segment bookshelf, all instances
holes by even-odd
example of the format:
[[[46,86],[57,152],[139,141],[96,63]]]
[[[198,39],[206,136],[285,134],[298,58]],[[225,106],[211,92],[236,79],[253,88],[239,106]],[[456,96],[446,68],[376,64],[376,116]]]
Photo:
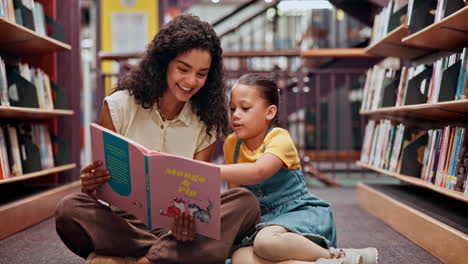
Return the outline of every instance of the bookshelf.
[[[426,54],[430,52],[431,50],[427,48],[423,48],[406,44],[402,42],[402,39],[408,35],[409,29],[408,25],[404,24],[399,26],[387,34],[384,38],[369,46],[365,49],[365,53],[377,56],[388,57],[397,57],[405,59],[410,59],[419,57]]]
[[[364,139],[360,161],[355,162],[359,167],[398,179],[404,184],[393,186],[389,185],[385,186],[358,184],[358,200],[362,207],[435,256],[445,263],[463,263],[462,258],[468,247],[468,235],[465,228],[467,222],[459,210],[465,212],[468,205],[468,196],[461,182],[464,182],[467,139],[465,132],[468,127],[468,100],[464,93],[467,89],[464,79],[467,69],[466,65],[468,40],[468,26],[466,19],[468,8],[460,1],[444,1],[451,7],[446,9],[442,1],[409,0],[409,6],[418,6],[413,10],[407,10],[409,25],[402,24],[368,47],[366,52],[378,55],[408,59],[400,64],[400,70],[387,65],[379,65],[368,71],[368,80],[364,93],[365,103],[361,109],[361,115],[369,120],[365,133],[370,136]],[[460,56],[451,53],[464,51]],[[437,213],[444,211],[445,217]],[[437,53],[437,50],[450,51]]]
[[[20,100],[12,106],[4,103],[0,106],[0,122],[14,126],[18,126],[18,138],[21,122],[45,125],[49,129],[41,132],[46,139],[48,132],[57,136],[60,140],[52,139],[45,145],[53,147],[54,162],[48,161],[47,166],[40,153],[42,169],[33,169],[23,170],[23,174],[11,175],[0,180],[0,224],[3,228],[0,232],[0,240],[41,221],[53,215],[58,201],[68,194],[79,191],[80,185],[78,180],[80,163],[80,143],[79,138],[80,129],[80,87],[81,83],[80,70],[79,32],[80,24],[80,14],[79,1],[39,0],[33,0],[41,5],[46,15],[60,23],[46,26],[47,35],[40,34],[28,27],[17,24],[4,17],[0,18],[0,56],[9,67],[5,68],[7,72],[4,77],[18,86]],[[43,72],[47,74],[51,81],[50,87],[46,87],[44,79],[28,82],[36,89],[27,91],[22,86],[28,80],[21,74],[24,80],[11,74],[16,68],[17,62],[26,63],[35,69],[31,76]],[[32,91],[37,91],[38,82],[43,85],[45,93],[54,92],[54,106],[40,104],[36,107],[26,106],[24,98],[29,98]],[[56,40],[56,36],[61,39],[63,35],[64,41]],[[15,150],[9,148],[8,155]],[[51,157],[52,153],[48,152],[47,156]],[[12,75],[16,79],[9,79]],[[35,141],[31,144],[40,144]]]
[[[461,52],[461,49],[468,46],[468,25],[467,21],[468,11],[468,6],[465,7],[438,22],[419,31],[403,38],[402,42],[405,44],[434,49],[453,51],[457,52]]]
[[[2,37],[0,39],[0,52],[18,56],[19,55],[25,55],[44,54],[52,52],[70,50],[72,46],[54,39],[50,37],[41,35],[28,28],[10,22],[0,17],[0,33]]]

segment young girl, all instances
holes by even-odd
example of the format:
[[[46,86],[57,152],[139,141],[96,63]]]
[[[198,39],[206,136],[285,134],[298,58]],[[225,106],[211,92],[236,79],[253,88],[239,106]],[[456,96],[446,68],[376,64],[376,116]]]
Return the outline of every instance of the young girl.
[[[234,131],[225,141],[224,150],[226,165],[221,166],[221,178],[232,187],[243,186],[250,190],[259,200],[261,211],[261,220],[254,235],[245,239],[242,244],[251,246],[238,249],[231,258],[233,263],[310,263],[316,261],[315,263],[377,263],[377,250],[373,249],[335,249],[336,245],[336,231],[330,205],[308,192],[300,166],[300,161],[294,144],[287,130],[272,127],[277,121],[279,100],[278,86],[271,80],[258,75],[248,74],[242,76],[234,86],[231,92],[230,104],[231,114],[231,125]]]
[[[201,21],[197,17],[185,14],[174,19],[162,27],[149,45],[139,64],[118,82],[115,93],[105,98],[100,124],[151,149],[209,162],[215,146],[217,137],[224,132],[228,124],[228,116],[226,104],[226,90],[223,84],[222,51],[219,38],[209,23]],[[221,241],[195,235],[194,220],[187,215],[177,218],[172,229],[159,229],[149,230],[140,220],[118,208],[103,206],[94,197],[96,188],[108,181],[111,175],[97,161],[81,169],[81,193],[65,197],[56,208],[56,226],[58,234],[68,248],[91,264],[111,263],[115,264],[184,263],[217,263],[222,262],[233,253],[233,245],[238,238],[242,238],[257,222],[260,214],[258,206],[252,206],[247,209],[243,208],[243,203],[258,204],[254,196],[245,188],[236,188],[221,194]]]

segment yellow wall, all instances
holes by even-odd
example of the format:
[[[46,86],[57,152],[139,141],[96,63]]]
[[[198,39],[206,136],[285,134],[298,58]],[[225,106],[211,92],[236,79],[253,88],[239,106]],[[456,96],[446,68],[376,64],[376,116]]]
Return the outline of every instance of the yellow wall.
[[[135,5],[130,8],[125,7],[121,2],[121,0],[101,0],[101,15],[100,13],[101,21],[101,50],[108,52],[112,51],[112,33],[111,16],[112,12],[145,12],[148,16],[148,27],[147,31],[148,33],[147,40],[151,41],[159,28],[158,21],[158,14],[159,0],[135,0]],[[103,62],[101,66],[104,73],[112,73],[112,67],[111,62]],[[106,78],[105,87],[106,91],[105,92],[106,95],[110,94],[113,88],[111,82],[112,82],[111,78]]]

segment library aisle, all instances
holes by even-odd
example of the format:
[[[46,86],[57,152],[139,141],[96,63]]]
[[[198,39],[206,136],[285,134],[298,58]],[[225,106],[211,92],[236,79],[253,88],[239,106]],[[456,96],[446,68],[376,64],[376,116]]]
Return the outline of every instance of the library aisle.
[[[195,133],[186,117],[194,113],[204,126],[223,113],[222,92],[206,95],[208,89],[230,89],[243,74],[253,73],[271,78],[277,85],[280,96],[278,126],[287,130],[294,143],[307,187],[312,194],[330,203],[336,223],[338,247],[349,248],[377,247],[380,264],[446,263],[457,264],[468,263],[465,256],[468,249],[468,89],[468,0],[133,0],[0,0],[0,264],[78,264],[86,261],[70,251],[58,236],[54,214],[59,203],[66,196],[84,191],[81,179],[88,180],[95,169],[81,170],[98,156],[103,157],[113,179],[100,190],[100,199],[115,204],[117,199],[123,199],[129,205],[125,209],[152,226],[156,217],[169,223],[171,215],[186,211],[197,212],[198,224],[218,218],[220,207],[218,189],[225,190],[227,184],[214,177],[220,171],[212,165],[196,165],[213,170],[208,173],[193,171],[194,161],[178,159],[168,167],[152,167],[149,154],[167,160],[164,150],[190,159],[207,150],[212,151],[211,164],[224,164],[223,146],[226,136],[219,136],[216,147],[210,149],[208,141]],[[142,60],[154,37],[168,22],[185,13],[190,13],[209,23],[218,37],[222,52],[222,63],[212,53],[206,75],[211,84],[215,82],[212,69],[223,72],[223,79],[213,85],[202,86],[191,99],[192,110],[175,95],[189,86],[170,83],[169,66],[157,64],[172,59],[173,50],[160,53],[171,58]],[[105,132],[90,129],[90,123],[101,123],[101,115],[108,116],[115,129],[114,118],[120,114],[103,112],[103,98],[112,95],[114,99],[126,92],[113,93],[116,87],[129,87],[136,83],[130,76],[147,80],[146,71],[155,79],[167,79],[167,84],[160,87],[152,80],[137,84],[152,90],[139,98],[147,114],[143,119],[153,127],[150,132],[137,127],[137,135],[125,134],[140,144],[116,144],[107,149],[103,146],[122,139]],[[167,176],[178,186],[178,192],[167,199],[167,205],[157,207],[154,194],[158,188],[171,190],[165,185],[149,188],[150,179]],[[171,69],[181,76],[204,77],[205,73],[192,71],[192,65],[177,59],[178,67]],[[128,161],[137,151],[144,165],[135,170]],[[172,127],[183,124],[192,129],[185,137],[179,136],[181,129]],[[118,159],[112,159],[116,146],[125,146]],[[166,94],[156,89],[169,89],[171,96],[161,97],[153,94]],[[260,189],[253,192],[262,203],[264,192]],[[151,142],[141,143],[137,139],[147,139],[145,132],[151,133]],[[205,191],[211,191],[209,198],[193,197]],[[165,149],[172,139],[179,148]],[[63,231],[62,237],[72,237],[76,232]],[[156,50],[179,47],[175,45],[163,45]],[[145,148],[154,143],[156,154]],[[201,27],[185,31],[187,37]],[[171,43],[186,37],[178,34]],[[152,67],[167,67],[162,73]],[[180,110],[169,107],[178,103]],[[263,214],[269,209],[261,204]]]
[[[372,245],[378,248],[380,257],[379,264],[391,264],[395,263],[404,264],[422,263],[429,264],[437,264],[442,262],[392,229],[388,226],[362,209],[356,201],[356,190],[352,188],[313,188],[309,190],[314,194],[330,202],[333,208],[337,227],[338,246],[347,247],[364,247]],[[56,264],[62,263],[73,264],[81,264],[85,262],[70,252],[62,243],[54,231],[55,227],[52,219],[48,219],[27,230],[0,241],[0,264],[15,263]],[[21,252],[15,251],[19,247],[23,248]]]

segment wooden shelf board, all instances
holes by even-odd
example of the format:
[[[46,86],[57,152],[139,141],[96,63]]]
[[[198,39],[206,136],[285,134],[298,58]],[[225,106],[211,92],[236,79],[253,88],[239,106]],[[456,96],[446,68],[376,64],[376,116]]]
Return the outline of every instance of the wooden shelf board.
[[[442,194],[456,199],[468,203],[468,195],[464,195],[463,193],[445,188],[438,186],[424,180],[414,177],[403,175],[383,169],[372,166],[359,161],[355,163],[361,167],[375,171],[398,179],[405,182],[432,190]]]
[[[412,241],[414,242],[445,263],[464,263],[466,250],[468,247],[468,235],[449,226],[403,203],[398,201],[383,193],[367,185],[362,184],[358,184],[357,188],[358,198],[360,205],[372,214]]]
[[[59,51],[70,50],[71,46],[47,36],[41,35],[28,28],[12,23],[0,17],[0,51],[12,55],[23,55],[44,54]]]
[[[362,115],[366,115],[370,116],[392,118],[392,117],[399,118],[403,117],[406,118],[418,118],[430,120],[436,120],[443,121],[449,119],[457,119],[464,120],[468,119],[468,99],[462,99],[464,100],[459,100],[444,102],[428,104],[407,105],[399,107],[386,107],[375,110],[361,112]]]
[[[30,119],[42,119],[60,116],[70,116],[74,114],[74,110],[70,110],[52,109],[54,110],[36,108],[18,107],[14,107],[0,106],[0,118],[6,118],[23,119],[21,120]]]
[[[65,196],[72,193],[79,192],[81,183],[78,181],[62,186],[28,197],[24,199],[1,206],[0,207],[0,227],[0,240],[39,222],[54,215],[54,212],[58,202]]]
[[[463,48],[468,46],[468,24],[467,20],[468,12],[468,6],[465,7],[438,22],[404,38],[403,43],[411,45],[435,49],[454,51],[461,52]]]
[[[298,50],[274,50],[270,51],[266,50],[259,50],[257,51],[227,51],[223,52],[222,56],[225,58],[230,57],[238,58],[243,57],[243,58],[258,57],[297,57],[301,55],[301,52]]]
[[[28,179],[35,178],[61,172],[65,171],[70,170],[76,167],[76,164],[72,163],[74,164],[69,164],[56,167],[49,169],[39,171],[26,174],[19,176],[17,176],[0,180],[0,184],[4,184],[13,182],[26,180]]]
[[[418,57],[428,53],[430,50],[423,48],[411,46],[402,43],[402,39],[408,35],[408,25],[404,24],[405,25],[401,25],[387,34],[384,38],[364,49],[366,53],[378,56],[389,56],[402,58],[409,59]]]
[[[380,40],[380,42],[393,43],[401,45],[401,40],[408,35],[409,31],[409,26],[406,24],[402,24],[387,34],[384,38]]]
[[[359,160],[361,152],[356,150],[339,150],[335,151],[331,150],[318,150],[320,151],[312,150],[306,150],[306,155],[310,158],[311,162],[322,161],[331,161],[346,162],[350,161],[355,162],[353,161]]]
[[[372,58],[381,57],[379,56],[374,56],[376,55],[366,53],[366,50],[362,48],[326,48],[324,49],[315,49],[305,50],[301,51],[301,57],[307,58],[311,58],[313,57],[315,58],[320,57],[341,58]]]

